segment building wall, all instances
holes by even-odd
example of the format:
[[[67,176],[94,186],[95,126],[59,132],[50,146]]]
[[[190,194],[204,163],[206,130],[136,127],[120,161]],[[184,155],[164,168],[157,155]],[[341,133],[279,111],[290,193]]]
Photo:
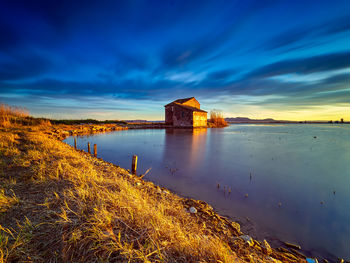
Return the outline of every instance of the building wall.
[[[206,127],[207,125],[207,113],[205,112],[200,112],[194,111],[193,114],[193,127]]]
[[[186,109],[180,106],[174,105],[173,118],[173,126],[176,127],[192,127],[193,125],[193,117],[192,110]]]
[[[166,106],[165,109],[165,123],[168,125],[173,125],[173,106]]]
[[[185,105],[197,108],[198,109],[200,109],[200,105],[198,101],[194,98],[192,98],[192,99],[183,103],[183,105]]]
[[[175,104],[171,104],[171,105],[165,107],[165,122],[167,125],[171,125],[175,127],[206,127],[207,125],[207,113],[205,112],[199,112],[188,109],[185,108]],[[200,104],[194,99],[193,99],[189,101],[191,102],[184,105],[186,105],[194,107],[199,107]]]

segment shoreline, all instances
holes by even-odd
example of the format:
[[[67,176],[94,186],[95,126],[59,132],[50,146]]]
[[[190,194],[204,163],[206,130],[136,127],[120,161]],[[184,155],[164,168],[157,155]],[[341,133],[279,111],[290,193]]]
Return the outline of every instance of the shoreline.
[[[288,248],[289,247],[284,244],[289,242],[288,238],[278,237],[271,235],[271,231],[270,227],[257,229],[256,228],[255,222],[248,218],[241,218],[234,216],[226,214],[221,211],[214,208],[215,212],[220,215],[229,219],[237,223],[241,226],[241,229],[245,229],[243,232],[261,241],[265,238],[270,244],[281,252],[286,252]],[[302,247],[299,251],[306,258],[313,254],[320,259],[330,260],[332,262],[337,262],[339,258],[334,254],[329,253],[329,251],[325,250],[308,250]],[[191,196],[187,195],[183,195],[178,193],[170,188],[167,188],[167,186],[161,186],[166,188],[176,194],[186,199],[191,199]],[[144,127],[141,123],[141,126],[139,123],[137,129],[151,129],[153,128]],[[288,251],[297,255],[298,251]],[[293,240],[294,244],[298,244],[298,240]],[[298,123],[287,123],[290,124],[300,124]],[[264,125],[267,123],[258,123]],[[129,129],[135,129],[130,127],[129,127]],[[163,128],[169,128],[167,127],[160,127]],[[244,124],[250,124],[249,122]],[[275,124],[280,124],[279,122]]]
[[[129,127],[129,125],[123,129],[104,130],[102,129],[94,129],[94,132],[87,133],[83,134],[73,134],[69,136],[84,136],[92,134],[96,134],[123,130],[138,129],[167,129],[173,127],[166,127],[163,125],[159,125],[163,127],[145,124],[131,124]],[[251,228],[254,224],[251,220],[247,218],[247,222],[243,222],[245,219],[232,218],[227,215],[222,215],[213,208],[212,208],[215,213],[220,217],[225,218],[225,220],[229,220],[239,225],[246,229]],[[298,254],[298,252],[292,251],[287,252],[289,247],[285,245],[286,242],[277,238],[274,238],[274,244],[280,244],[275,249],[283,253],[288,253],[290,252],[297,256],[301,256],[303,258],[307,258],[302,251]],[[212,207],[204,201],[192,199],[190,196],[186,196],[180,195],[174,191],[165,187],[155,185],[159,187],[166,191],[170,191],[184,199],[189,200],[193,200],[199,202],[205,206]],[[246,231],[251,235],[256,235],[257,237],[259,231]],[[120,167],[113,163],[105,161],[101,158],[96,158],[108,164],[113,165]],[[83,150],[77,149],[77,151],[80,151],[86,154],[89,154]],[[244,124],[242,123],[228,123],[231,124]],[[154,184],[153,182],[147,180],[144,182],[150,182]],[[129,169],[122,168],[129,172]],[[267,124],[265,123],[258,123],[261,124]],[[66,136],[62,141],[67,138]],[[249,123],[243,123],[246,124],[251,124]],[[277,124],[282,124],[280,123],[274,123]],[[70,145],[68,146],[75,147]],[[308,251],[303,250],[306,252]],[[287,123],[290,124],[292,123]],[[210,128],[212,127],[207,127]]]
[[[107,171],[112,170],[105,176],[109,178],[112,174],[110,173],[119,174],[114,176],[120,176],[138,190],[149,192],[151,196],[163,199],[175,199],[186,210],[186,214],[200,225],[205,225],[208,234],[216,236],[227,243],[230,248],[239,259],[244,261],[261,262],[305,262],[305,258],[297,252],[287,249],[287,247],[274,249],[270,247],[266,241],[262,242],[255,240],[241,232],[239,224],[230,220],[226,217],[220,215],[209,205],[202,201],[181,197],[165,188],[160,187],[135,175],[131,175],[129,171],[95,157],[81,150],[76,150],[61,140],[69,136],[94,134],[129,129],[125,127],[109,126],[103,127],[94,125],[93,129],[90,125],[85,129],[77,129],[79,126],[52,126],[47,128],[41,129],[29,127],[17,127],[17,131],[11,131],[21,136],[31,136],[31,133],[44,134],[43,140],[55,140],[51,143],[59,145],[64,144],[77,154],[77,158],[83,158],[87,163],[98,170]],[[34,163],[30,168],[33,169],[38,165]]]

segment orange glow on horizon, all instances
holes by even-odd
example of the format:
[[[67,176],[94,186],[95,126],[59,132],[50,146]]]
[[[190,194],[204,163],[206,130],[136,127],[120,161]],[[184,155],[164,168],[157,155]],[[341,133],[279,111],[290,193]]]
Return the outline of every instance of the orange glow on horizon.
[[[342,118],[346,121],[350,121],[350,106],[315,106],[311,108],[307,109],[293,110],[270,110],[263,107],[253,106],[245,106],[244,111],[242,111],[246,113],[236,112],[226,112],[224,117],[245,117],[253,119],[264,119],[271,118],[277,120],[302,121],[331,121],[329,120],[336,121]]]

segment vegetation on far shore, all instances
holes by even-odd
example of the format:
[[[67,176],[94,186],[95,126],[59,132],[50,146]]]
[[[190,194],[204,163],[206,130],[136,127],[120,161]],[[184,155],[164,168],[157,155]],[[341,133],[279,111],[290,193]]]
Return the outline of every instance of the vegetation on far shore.
[[[116,120],[107,120],[101,121],[93,119],[66,119],[58,120],[50,119],[50,122],[53,124],[63,124],[68,125],[87,124],[112,124],[127,125],[128,123],[124,121]]]
[[[282,253],[268,247],[262,243],[252,239],[250,244],[238,236],[242,235],[238,224],[216,214],[210,206],[203,202],[181,197],[129,173],[127,170],[93,157],[85,152],[79,151],[56,139],[53,132],[64,126],[52,126],[44,121],[34,125],[22,125],[18,112],[9,110],[6,117],[16,122],[0,122],[0,262],[281,262],[304,262],[303,259],[291,253]],[[189,213],[189,207],[196,207],[196,213]]]
[[[228,126],[228,125],[224,117],[222,112],[218,110],[211,110],[210,113],[210,119],[208,121],[208,127],[211,128],[219,128]]]

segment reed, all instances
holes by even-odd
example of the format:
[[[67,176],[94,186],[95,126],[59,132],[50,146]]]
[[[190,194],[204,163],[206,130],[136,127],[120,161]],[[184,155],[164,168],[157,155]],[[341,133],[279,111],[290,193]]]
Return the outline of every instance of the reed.
[[[210,115],[210,119],[208,121],[208,126],[211,127],[224,127],[228,126],[228,125],[223,116],[223,113],[221,111],[217,110],[211,110]]]
[[[30,116],[29,115],[29,111],[26,109],[22,107],[10,106],[6,104],[2,103],[0,103],[0,127],[9,127],[15,125],[51,125],[50,121],[44,118],[34,118]]]

